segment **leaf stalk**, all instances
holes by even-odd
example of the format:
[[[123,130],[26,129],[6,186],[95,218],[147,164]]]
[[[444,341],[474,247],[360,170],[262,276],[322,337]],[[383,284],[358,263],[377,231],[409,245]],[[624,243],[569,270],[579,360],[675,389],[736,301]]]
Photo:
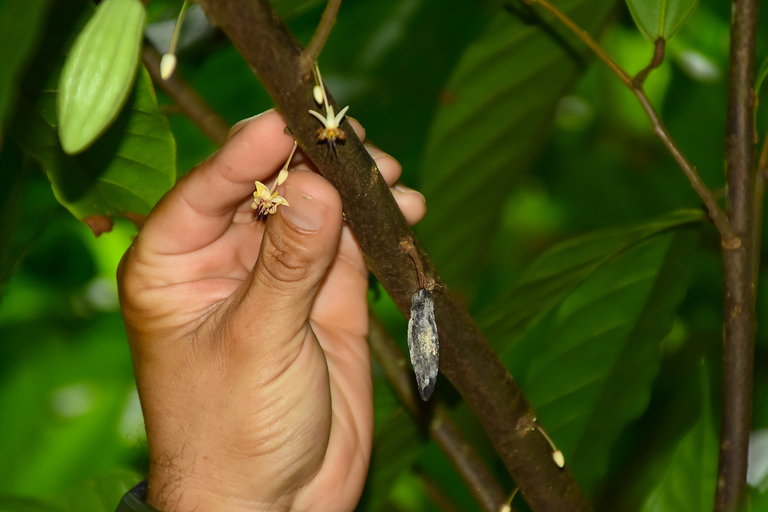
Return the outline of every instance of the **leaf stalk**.
[[[651,70],[660,65],[664,55],[664,43],[656,42],[654,56],[650,65],[643,70],[634,78],[615,61],[602,47],[599,43],[561,11],[547,0],[522,0],[530,5],[537,4],[549,12],[569,29],[603,61],[608,67],[638,99],[651,122],[653,131],[666,147],[681,168],[707,209],[710,217],[720,233],[723,247],[739,247],[742,242],[730,224],[729,219],[718,204],[713,194],[700,177],[695,167],[691,165],[669,133],[662,121],[654,109],[643,89],[643,84]]]

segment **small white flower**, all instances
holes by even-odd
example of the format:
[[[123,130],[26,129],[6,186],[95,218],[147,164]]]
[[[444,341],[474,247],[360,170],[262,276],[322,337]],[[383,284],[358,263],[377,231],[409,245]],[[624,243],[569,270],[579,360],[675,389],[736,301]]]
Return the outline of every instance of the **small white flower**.
[[[270,191],[262,182],[255,181],[256,191],[253,193],[254,201],[251,207],[256,210],[259,216],[263,216],[275,213],[278,206],[283,205],[288,206],[286,199],[278,195],[276,188]]]

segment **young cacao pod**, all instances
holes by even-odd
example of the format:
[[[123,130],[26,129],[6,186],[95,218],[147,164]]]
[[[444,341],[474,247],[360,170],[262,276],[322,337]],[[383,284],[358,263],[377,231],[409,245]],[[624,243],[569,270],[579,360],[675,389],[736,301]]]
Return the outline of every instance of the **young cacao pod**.
[[[137,68],[146,19],[145,5],[139,0],[103,0],[98,6],[95,13],[79,34],[68,54],[60,76],[57,99],[57,111],[59,138],[64,151],[70,155],[80,153],[93,143],[113,122],[122,108],[132,88]]]

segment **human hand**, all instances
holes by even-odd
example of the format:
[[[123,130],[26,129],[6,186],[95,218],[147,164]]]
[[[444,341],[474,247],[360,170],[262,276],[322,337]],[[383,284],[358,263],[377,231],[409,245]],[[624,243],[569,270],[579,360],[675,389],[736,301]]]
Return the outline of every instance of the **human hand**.
[[[363,488],[370,456],[373,423],[370,360],[366,340],[368,271],[353,235],[342,222],[341,203],[337,191],[301,158],[280,190],[289,203],[263,222],[256,221],[251,206],[255,180],[267,182],[288,158],[294,140],[283,132],[285,124],[275,111],[239,123],[233,136],[221,150],[181,179],[154,209],[118,268],[119,292],[146,424],[150,463],[148,503],[164,512],[215,511],[308,510],[315,512],[353,510]],[[409,222],[414,223],[426,213],[422,195],[396,186],[392,191]],[[399,163],[377,149],[369,150],[390,187],[400,175]],[[364,129],[353,122],[362,140]]]

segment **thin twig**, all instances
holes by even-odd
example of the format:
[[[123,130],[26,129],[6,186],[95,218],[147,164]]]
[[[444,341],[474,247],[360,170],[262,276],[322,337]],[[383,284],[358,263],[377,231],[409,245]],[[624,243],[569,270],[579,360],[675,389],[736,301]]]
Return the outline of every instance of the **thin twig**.
[[[318,58],[323,47],[336,21],[337,14],[342,0],[328,0],[320,21],[316,30],[312,38],[302,53],[302,70],[305,74],[310,72],[314,63]]]
[[[480,421],[499,455],[532,509],[539,511],[584,512],[593,510],[568,467],[560,468],[552,461],[550,448],[545,439],[526,428],[536,415],[518,386],[477,328],[461,300],[451,293],[416,238],[370,156],[346,119],[341,126],[348,136],[334,154],[318,143],[317,120],[307,112],[314,107],[312,74],[301,73],[302,50],[294,36],[266,0],[199,0],[209,20],[223,31],[258,75],[302,150],[312,161],[320,172],[339,192],[346,219],[362,249],[369,267],[403,314],[409,315],[412,295],[418,290],[418,278],[410,257],[400,249],[400,240],[412,239],[427,279],[432,279],[442,292],[435,294],[435,316],[440,338],[441,373],[450,380]],[[336,110],[338,105],[329,94],[328,101]]]
[[[178,70],[167,80],[163,80],[160,73],[161,53],[150,43],[145,41],[142,52],[142,59],[154,83],[162,89],[174,102],[185,116],[193,122],[216,146],[222,146],[227,139],[229,128],[227,123],[199,94],[194,88],[185,81]]]
[[[653,131],[666,147],[689,180],[693,188],[705,205],[710,217],[720,233],[723,247],[737,248],[743,243],[731,225],[725,213],[720,207],[712,192],[700,177],[695,167],[691,165],[671,136],[650,102],[643,89],[639,89],[632,87],[632,91],[638,99],[642,107],[651,121]]]
[[[751,427],[754,348],[756,325],[755,312],[756,276],[753,270],[760,251],[759,234],[754,231],[761,222],[755,222],[756,206],[755,173],[754,116],[754,82],[758,0],[733,0],[732,7],[728,100],[726,127],[726,168],[728,217],[736,233],[744,242],[740,248],[723,248],[724,272],[724,330],[720,451],[714,512],[730,512],[739,508],[746,482],[748,446]]]
[[[663,37],[659,37],[654,44],[654,54],[652,59],[648,66],[647,66],[636,75],[633,80],[633,87],[641,89],[650,72],[659,67],[663,61],[665,56],[666,41]]]
[[[487,512],[499,512],[508,499],[497,482],[473,448],[467,441],[442,405],[436,405],[430,414],[426,404],[419,399],[414,383],[414,379],[406,359],[378,318],[371,312],[368,338],[373,356],[382,366],[390,383],[401,401],[420,424],[426,425],[430,435],[447,456],[483,510]]]
[[[528,4],[538,4],[553,15],[570,30],[600,58],[619,78],[627,87],[632,88],[632,76],[613,60],[613,58],[584,30],[574,22],[566,15],[546,0],[522,0]]]
[[[685,174],[707,209],[710,217],[720,233],[723,247],[737,247],[742,243],[730,223],[728,218],[718,204],[711,191],[701,179],[695,167],[690,164],[672,138],[644,92],[642,85],[649,71],[647,67],[635,79],[619,65],[613,59],[591,36],[547,0],[523,0],[530,4],[537,4],[548,11],[567,27],[602,60],[617,77],[635,94],[652,123],[653,131],[665,145]],[[651,65],[658,59],[659,48],[658,41],[656,47]]]

